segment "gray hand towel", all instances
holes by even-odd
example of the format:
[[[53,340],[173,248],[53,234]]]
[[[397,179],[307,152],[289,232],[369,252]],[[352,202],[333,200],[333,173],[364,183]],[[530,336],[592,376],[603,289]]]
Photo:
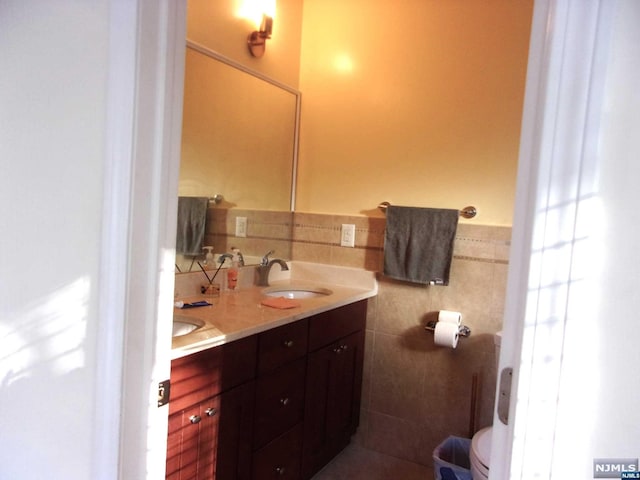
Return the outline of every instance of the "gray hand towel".
[[[176,252],[186,255],[194,256],[201,255],[204,240],[206,223],[206,218],[209,199],[205,197],[179,197],[178,202],[177,237],[176,238]]]
[[[386,214],[386,224],[384,250],[384,275],[396,279],[415,283],[449,285],[449,275],[459,214],[458,210],[388,206]]]

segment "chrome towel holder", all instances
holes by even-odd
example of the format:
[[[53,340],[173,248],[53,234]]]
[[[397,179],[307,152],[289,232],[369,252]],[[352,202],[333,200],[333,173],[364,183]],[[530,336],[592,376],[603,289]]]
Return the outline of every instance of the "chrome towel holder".
[[[464,218],[469,219],[474,218],[477,214],[477,209],[473,206],[467,206],[460,210],[459,211],[459,215]],[[385,202],[379,203],[378,208],[384,212],[386,212],[387,207],[391,206],[390,202]]]

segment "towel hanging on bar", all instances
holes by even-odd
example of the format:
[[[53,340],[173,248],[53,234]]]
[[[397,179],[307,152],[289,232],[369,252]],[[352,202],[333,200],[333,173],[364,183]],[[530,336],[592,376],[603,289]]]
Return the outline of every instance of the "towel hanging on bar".
[[[459,214],[458,210],[409,207],[396,207],[389,205],[387,209],[387,216],[384,247],[384,275],[399,280],[423,284],[429,284],[448,285],[451,262],[453,255],[453,246],[456,233]]]
[[[207,209],[209,204],[209,199],[205,197],[179,197],[178,202],[177,237],[176,238],[176,252],[186,255],[193,256],[197,256],[202,254],[202,249],[205,233]]]

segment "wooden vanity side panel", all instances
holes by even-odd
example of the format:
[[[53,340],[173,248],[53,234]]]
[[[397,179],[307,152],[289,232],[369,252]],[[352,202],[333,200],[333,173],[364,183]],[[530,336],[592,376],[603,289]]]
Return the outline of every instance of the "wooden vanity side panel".
[[[355,303],[350,304],[316,315],[310,319],[309,328],[309,351],[311,352],[330,344],[341,338],[359,330],[364,330],[366,326],[367,300],[362,300]]]
[[[236,386],[255,378],[257,351],[257,336],[251,336],[197,353],[173,360],[171,366],[171,384],[169,410],[170,415]]]

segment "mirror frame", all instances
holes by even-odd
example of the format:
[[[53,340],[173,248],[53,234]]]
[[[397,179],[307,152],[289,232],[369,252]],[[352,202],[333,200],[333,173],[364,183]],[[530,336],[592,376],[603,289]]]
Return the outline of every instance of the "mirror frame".
[[[291,166],[290,200],[289,204],[290,212],[294,212],[295,207],[298,161],[299,139],[301,108],[301,92],[285,84],[252,69],[230,58],[193,41],[186,39],[186,48],[190,48],[198,52],[259,79],[288,92],[294,95],[295,99],[295,109],[293,155]]]

